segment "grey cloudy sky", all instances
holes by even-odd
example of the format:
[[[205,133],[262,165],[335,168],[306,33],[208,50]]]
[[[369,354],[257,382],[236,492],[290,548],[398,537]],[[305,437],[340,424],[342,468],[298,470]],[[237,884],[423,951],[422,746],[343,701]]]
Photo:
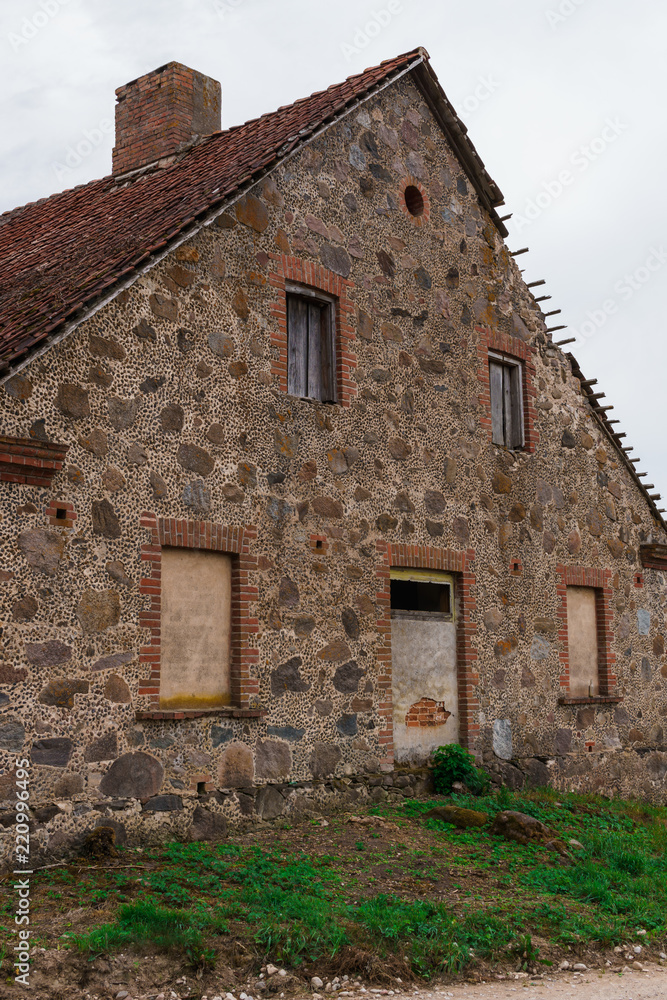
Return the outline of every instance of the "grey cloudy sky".
[[[649,477],[667,499],[664,373],[667,354],[663,324],[663,292],[667,279],[667,213],[663,191],[667,128],[665,124],[667,5],[657,0],[465,0],[457,3],[440,0],[338,0],[327,4],[310,0],[36,0],[3,0],[0,16],[0,90],[3,100],[1,211],[110,173],[115,88],[169,61],[178,60],[222,81],[224,126],[236,124],[334,83],[350,74],[421,44],[426,47],[444,90],[465,121],[486,166],[505,194],[512,251],[528,245],[531,252],[519,258],[527,280],[546,279],[545,292],[570,328],[557,336],[579,335],[571,347],[588,378],[597,377]],[[77,162],[76,146],[99,143]]]

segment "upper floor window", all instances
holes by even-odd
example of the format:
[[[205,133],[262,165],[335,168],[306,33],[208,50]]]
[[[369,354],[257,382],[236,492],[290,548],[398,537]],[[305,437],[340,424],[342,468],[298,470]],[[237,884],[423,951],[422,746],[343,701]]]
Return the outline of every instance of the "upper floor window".
[[[304,289],[287,293],[287,391],[292,395],[311,398],[324,402],[336,402],[335,323],[334,301],[319,294],[310,293]]]
[[[522,363],[502,355],[497,355],[489,352],[489,374],[492,427],[492,443],[511,449],[521,448],[525,445],[523,402],[523,372]]]

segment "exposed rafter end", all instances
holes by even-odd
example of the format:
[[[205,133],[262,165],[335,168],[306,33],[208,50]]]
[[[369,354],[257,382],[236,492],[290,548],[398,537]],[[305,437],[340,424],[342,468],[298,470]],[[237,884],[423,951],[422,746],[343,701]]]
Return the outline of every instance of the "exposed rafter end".
[[[567,338],[557,342],[555,342],[555,346],[562,346],[576,341],[576,340],[575,336],[571,338]]]

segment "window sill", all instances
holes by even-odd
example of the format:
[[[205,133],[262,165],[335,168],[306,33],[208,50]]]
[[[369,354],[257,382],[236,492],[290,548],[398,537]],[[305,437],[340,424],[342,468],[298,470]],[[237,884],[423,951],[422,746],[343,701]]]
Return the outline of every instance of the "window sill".
[[[340,405],[338,400],[322,400],[316,397],[294,395],[293,393],[285,392],[283,395],[289,399],[296,402],[304,402],[312,405],[331,406],[336,406]]]
[[[623,701],[623,697],[614,695],[587,696],[575,697],[563,696],[558,698],[558,705],[591,705],[617,704]]]
[[[187,719],[210,717],[241,718],[245,719],[260,718],[268,713],[268,710],[259,708],[255,709],[246,709],[227,706],[213,709],[153,710],[137,710],[134,717],[138,721],[178,721]]]

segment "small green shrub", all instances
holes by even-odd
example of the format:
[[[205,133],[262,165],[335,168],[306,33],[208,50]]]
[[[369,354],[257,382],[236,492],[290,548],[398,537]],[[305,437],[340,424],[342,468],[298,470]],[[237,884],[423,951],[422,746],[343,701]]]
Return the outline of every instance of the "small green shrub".
[[[458,744],[451,744],[437,748],[433,753],[433,773],[435,790],[439,794],[450,794],[454,782],[462,782],[474,794],[483,794],[488,790],[490,783],[490,778],[484,770],[476,767],[474,757],[466,750]]]

